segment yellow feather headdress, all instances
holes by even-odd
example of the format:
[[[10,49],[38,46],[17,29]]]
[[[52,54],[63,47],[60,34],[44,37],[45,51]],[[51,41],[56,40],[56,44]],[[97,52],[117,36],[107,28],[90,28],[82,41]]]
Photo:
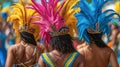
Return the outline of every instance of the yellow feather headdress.
[[[78,34],[77,29],[77,25],[76,27],[77,20],[75,16],[74,15],[75,13],[80,12],[80,8],[72,8],[80,1],[78,0],[66,0],[65,5],[64,3],[61,13],[62,17],[63,16],[65,24],[66,25],[69,27],[69,33],[73,38],[74,34]]]
[[[20,31],[24,31],[22,30],[29,32],[33,34],[36,40],[40,39],[39,38],[39,28],[40,30],[39,26],[32,23],[32,22],[40,19],[36,18],[38,19],[34,18],[35,19],[30,18],[33,16],[37,16],[38,15],[34,10],[25,8],[26,5],[29,5],[23,2],[25,1],[21,0],[19,1],[21,2],[15,3],[16,4],[12,6],[13,10],[14,11],[11,11],[10,15],[7,20],[8,21],[13,23],[13,28],[15,31],[16,37],[17,35],[17,39],[18,41],[20,37],[19,34],[20,36]]]

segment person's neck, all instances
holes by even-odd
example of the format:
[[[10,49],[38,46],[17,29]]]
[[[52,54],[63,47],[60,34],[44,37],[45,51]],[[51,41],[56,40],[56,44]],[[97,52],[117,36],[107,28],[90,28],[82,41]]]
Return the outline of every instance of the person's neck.
[[[64,54],[62,53],[57,50],[53,50],[52,52],[58,55]]]
[[[23,41],[21,41],[20,44],[25,47],[27,47],[29,45]]]
[[[92,42],[89,44],[85,42],[85,44],[89,45],[90,46],[95,46],[97,45],[93,42]]]

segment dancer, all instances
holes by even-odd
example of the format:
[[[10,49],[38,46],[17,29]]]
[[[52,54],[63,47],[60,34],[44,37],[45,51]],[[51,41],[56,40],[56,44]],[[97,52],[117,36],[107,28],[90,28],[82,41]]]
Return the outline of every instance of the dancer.
[[[50,43],[52,47],[52,51],[48,52],[49,53],[44,53],[40,56],[39,60],[38,64],[39,63],[41,67],[56,67],[54,66],[59,67],[70,67],[68,66],[73,67],[84,67],[84,58],[83,56],[79,54],[80,53],[76,51],[73,45],[72,39],[71,36],[66,32],[68,32],[68,28],[66,27],[62,27],[59,31],[59,33],[63,33],[58,35],[55,34],[54,36],[54,32],[51,38]]]
[[[42,38],[46,43],[51,45],[52,49],[53,50],[47,53],[44,53],[40,56],[39,61],[40,62],[38,62],[41,67],[84,67],[84,57],[74,49],[72,39],[69,33],[70,33],[69,30],[71,30],[67,27],[70,27],[66,24],[68,24],[72,25],[73,18],[75,21],[75,19],[74,15],[75,11],[79,11],[79,9],[72,9],[74,5],[78,2],[78,0],[72,1],[74,0],[67,0],[61,3],[60,0],[41,0],[41,3],[38,3],[34,1],[36,0],[32,0],[33,4],[31,8],[31,5],[29,8],[35,9],[40,15],[41,20],[38,22],[35,23],[41,25],[41,28],[40,33]],[[72,20],[70,23],[68,22],[69,23],[64,22],[69,20]],[[67,10],[71,10],[71,12],[67,12]],[[73,21],[73,23],[74,25],[75,23]],[[70,29],[75,29],[73,28],[72,28]]]
[[[40,50],[38,48],[35,40],[33,34],[29,33],[25,31],[21,31],[23,32],[20,32],[20,41],[21,39],[20,43],[14,45],[9,48],[7,57],[6,66],[4,67],[13,67],[14,64],[16,67],[20,66],[18,67],[25,67],[34,66],[37,62],[40,54]]]
[[[112,10],[107,10],[103,12],[102,13],[102,8],[104,4],[108,2],[110,0],[104,0],[106,1],[102,0],[103,1],[99,0],[81,0],[77,6],[81,8],[81,11],[78,13],[74,15],[77,17],[78,21],[77,26],[79,34],[79,38],[82,39],[83,39],[87,42],[83,45],[88,44],[82,48],[81,47],[78,51],[84,55],[85,57],[85,67],[108,67],[109,61],[112,66],[113,67],[119,67],[118,64],[117,59],[115,58],[117,58],[114,51],[105,44],[102,39],[102,35],[107,34],[107,36],[110,32],[110,29],[108,25],[108,23],[112,20],[114,15],[120,16]]]
[[[21,1],[12,6],[13,7],[13,11],[12,12],[8,18],[7,20],[10,22],[13,22],[13,28],[15,32],[17,39],[17,43],[9,48],[8,53],[6,65],[6,67],[12,67],[15,63],[15,66],[24,67],[34,66],[34,63],[35,65],[38,61],[38,59],[40,55],[44,50],[44,49],[37,46],[39,44],[35,44],[38,42],[36,42],[39,38],[39,26],[38,26],[34,24],[31,23],[34,21],[39,19],[34,19],[36,18],[32,19],[31,17],[35,15],[38,16],[34,10],[25,8],[26,5],[29,5],[25,3],[24,4],[23,0],[21,0]]]

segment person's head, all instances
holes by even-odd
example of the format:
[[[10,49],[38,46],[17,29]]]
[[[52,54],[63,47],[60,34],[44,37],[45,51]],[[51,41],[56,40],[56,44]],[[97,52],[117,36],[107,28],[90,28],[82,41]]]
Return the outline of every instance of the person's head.
[[[68,34],[62,34],[64,35],[60,35],[51,37],[51,39],[50,44],[51,44],[53,49],[57,50],[62,53],[71,53],[75,51],[76,51],[73,46],[73,44],[71,36]],[[68,28],[62,28],[58,31],[61,32],[66,32],[64,31],[69,29]]]
[[[35,39],[34,40],[34,35],[25,31],[21,31],[23,32],[20,32],[20,37],[21,41],[24,41],[26,43],[31,44],[36,46],[37,45]]]
[[[103,47],[107,47],[107,46],[102,39],[102,32],[96,32],[96,33],[92,31],[87,31],[88,36],[90,40],[90,43],[95,43],[98,47],[102,48]]]

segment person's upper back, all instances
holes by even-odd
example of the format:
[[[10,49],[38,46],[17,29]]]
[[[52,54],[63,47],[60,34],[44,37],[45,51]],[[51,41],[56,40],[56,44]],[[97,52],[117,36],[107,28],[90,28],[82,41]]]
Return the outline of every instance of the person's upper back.
[[[39,49],[35,46],[31,45],[24,46],[24,45],[17,44],[12,47],[14,47],[13,50],[13,54],[15,58],[15,65],[22,66],[31,66],[37,63],[38,59],[40,55],[40,53],[43,53],[39,51],[41,50]]]
[[[69,53],[71,54],[62,55],[58,58],[59,57],[55,57],[58,55],[52,53],[52,52],[48,53],[43,53],[41,56],[42,60],[45,64],[46,66],[44,67],[79,67],[81,63],[81,67],[82,67],[82,62],[84,65],[84,57],[77,52]]]
[[[85,55],[85,67],[108,67],[109,62],[110,60],[110,56],[112,52],[113,54],[113,50],[108,47],[101,48],[97,47],[94,43],[94,45],[87,45],[83,47],[78,50],[84,57]]]

